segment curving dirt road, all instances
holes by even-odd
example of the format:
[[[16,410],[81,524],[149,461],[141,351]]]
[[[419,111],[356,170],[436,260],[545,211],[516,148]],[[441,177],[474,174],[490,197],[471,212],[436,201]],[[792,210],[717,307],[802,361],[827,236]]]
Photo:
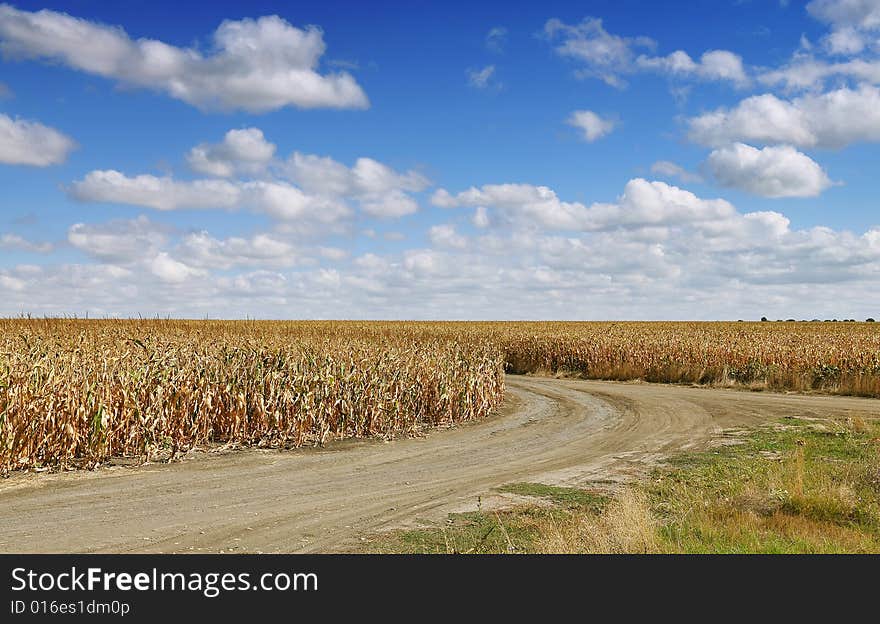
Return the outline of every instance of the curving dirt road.
[[[574,485],[590,481],[626,479],[675,450],[704,447],[723,430],[785,417],[880,417],[880,401],[857,398],[759,393],[662,385],[584,381],[512,376],[507,379],[507,400],[498,414],[486,420],[416,438],[389,442],[366,441],[342,443],[320,450],[276,451],[251,450],[208,455],[173,464],[49,475],[18,475],[0,483],[0,552],[325,552],[351,549],[361,536],[423,520],[439,520],[451,511],[472,508],[501,484],[524,481]]]

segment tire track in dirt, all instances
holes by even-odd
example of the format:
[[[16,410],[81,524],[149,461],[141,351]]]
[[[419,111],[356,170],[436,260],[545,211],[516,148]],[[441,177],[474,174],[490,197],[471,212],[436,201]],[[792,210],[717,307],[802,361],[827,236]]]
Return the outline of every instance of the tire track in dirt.
[[[286,451],[249,450],[205,455],[172,464],[49,475],[17,475],[0,483],[0,552],[325,552],[351,549],[362,536],[424,520],[440,520],[451,511],[474,508],[478,497],[490,496],[495,487],[522,480],[565,485],[630,479],[674,451],[703,448],[724,429],[753,425],[787,416],[822,418],[880,417],[880,401],[847,397],[776,394],[636,383],[623,383],[508,376],[506,404],[491,418],[411,439],[344,442],[321,449]]]

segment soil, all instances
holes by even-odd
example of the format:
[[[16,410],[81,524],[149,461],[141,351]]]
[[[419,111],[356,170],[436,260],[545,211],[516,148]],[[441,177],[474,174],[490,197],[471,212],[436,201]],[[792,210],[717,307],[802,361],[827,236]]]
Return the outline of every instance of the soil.
[[[0,552],[109,552],[352,552],[366,535],[422,522],[443,520],[449,512],[470,509],[497,496],[495,488],[518,481],[570,486],[599,482],[616,483],[638,476],[670,454],[684,450],[710,448],[728,431],[789,417],[808,418],[880,418],[880,400],[847,397],[762,393],[680,386],[508,376],[506,401],[496,414],[482,421],[391,442],[368,440],[332,444],[325,448],[276,451],[253,449],[201,454],[180,462],[51,474],[19,474],[0,482]]]

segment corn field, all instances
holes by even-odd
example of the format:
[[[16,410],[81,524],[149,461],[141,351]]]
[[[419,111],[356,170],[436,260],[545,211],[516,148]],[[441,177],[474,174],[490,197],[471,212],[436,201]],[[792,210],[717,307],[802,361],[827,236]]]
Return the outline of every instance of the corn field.
[[[775,389],[814,390],[880,396],[880,328],[872,324],[836,323],[723,323],[329,322],[0,319],[0,472],[51,467],[92,467],[118,456],[144,460],[175,457],[192,449],[231,444],[276,448],[323,444],[329,440],[356,437],[393,437],[485,417],[503,400],[504,372],[568,375],[587,378],[736,385]]]

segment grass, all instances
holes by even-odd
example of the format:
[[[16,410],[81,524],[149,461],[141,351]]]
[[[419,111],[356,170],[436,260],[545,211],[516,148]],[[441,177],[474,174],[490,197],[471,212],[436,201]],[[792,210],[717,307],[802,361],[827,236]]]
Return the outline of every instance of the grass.
[[[489,511],[477,511],[450,515],[445,524],[413,530],[397,531],[385,534],[368,544],[367,550],[371,552],[390,553],[453,554],[520,553],[538,552],[533,547],[538,543],[547,522],[564,522],[569,515],[575,513],[599,513],[608,501],[608,497],[595,491],[551,486],[537,483],[517,483],[504,486],[498,491],[538,499],[537,504],[520,506],[513,510]]]
[[[497,488],[501,492],[548,500],[566,508],[584,508],[599,512],[609,500],[607,494],[597,490],[587,490],[576,488],[552,486],[536,483],[516,483]]]
[[[740,444],[675,457],[644,480],[611,494],[592,489],[562,488],[533,483],[516,483],[499,489],[536,500],[504,511],[481,511],[451,515],[444,525],[388,533],[366,544],[370,552],[447,553],[880,553],[880,425],[859,419],[835,420],[788,419],[745,434]]]

